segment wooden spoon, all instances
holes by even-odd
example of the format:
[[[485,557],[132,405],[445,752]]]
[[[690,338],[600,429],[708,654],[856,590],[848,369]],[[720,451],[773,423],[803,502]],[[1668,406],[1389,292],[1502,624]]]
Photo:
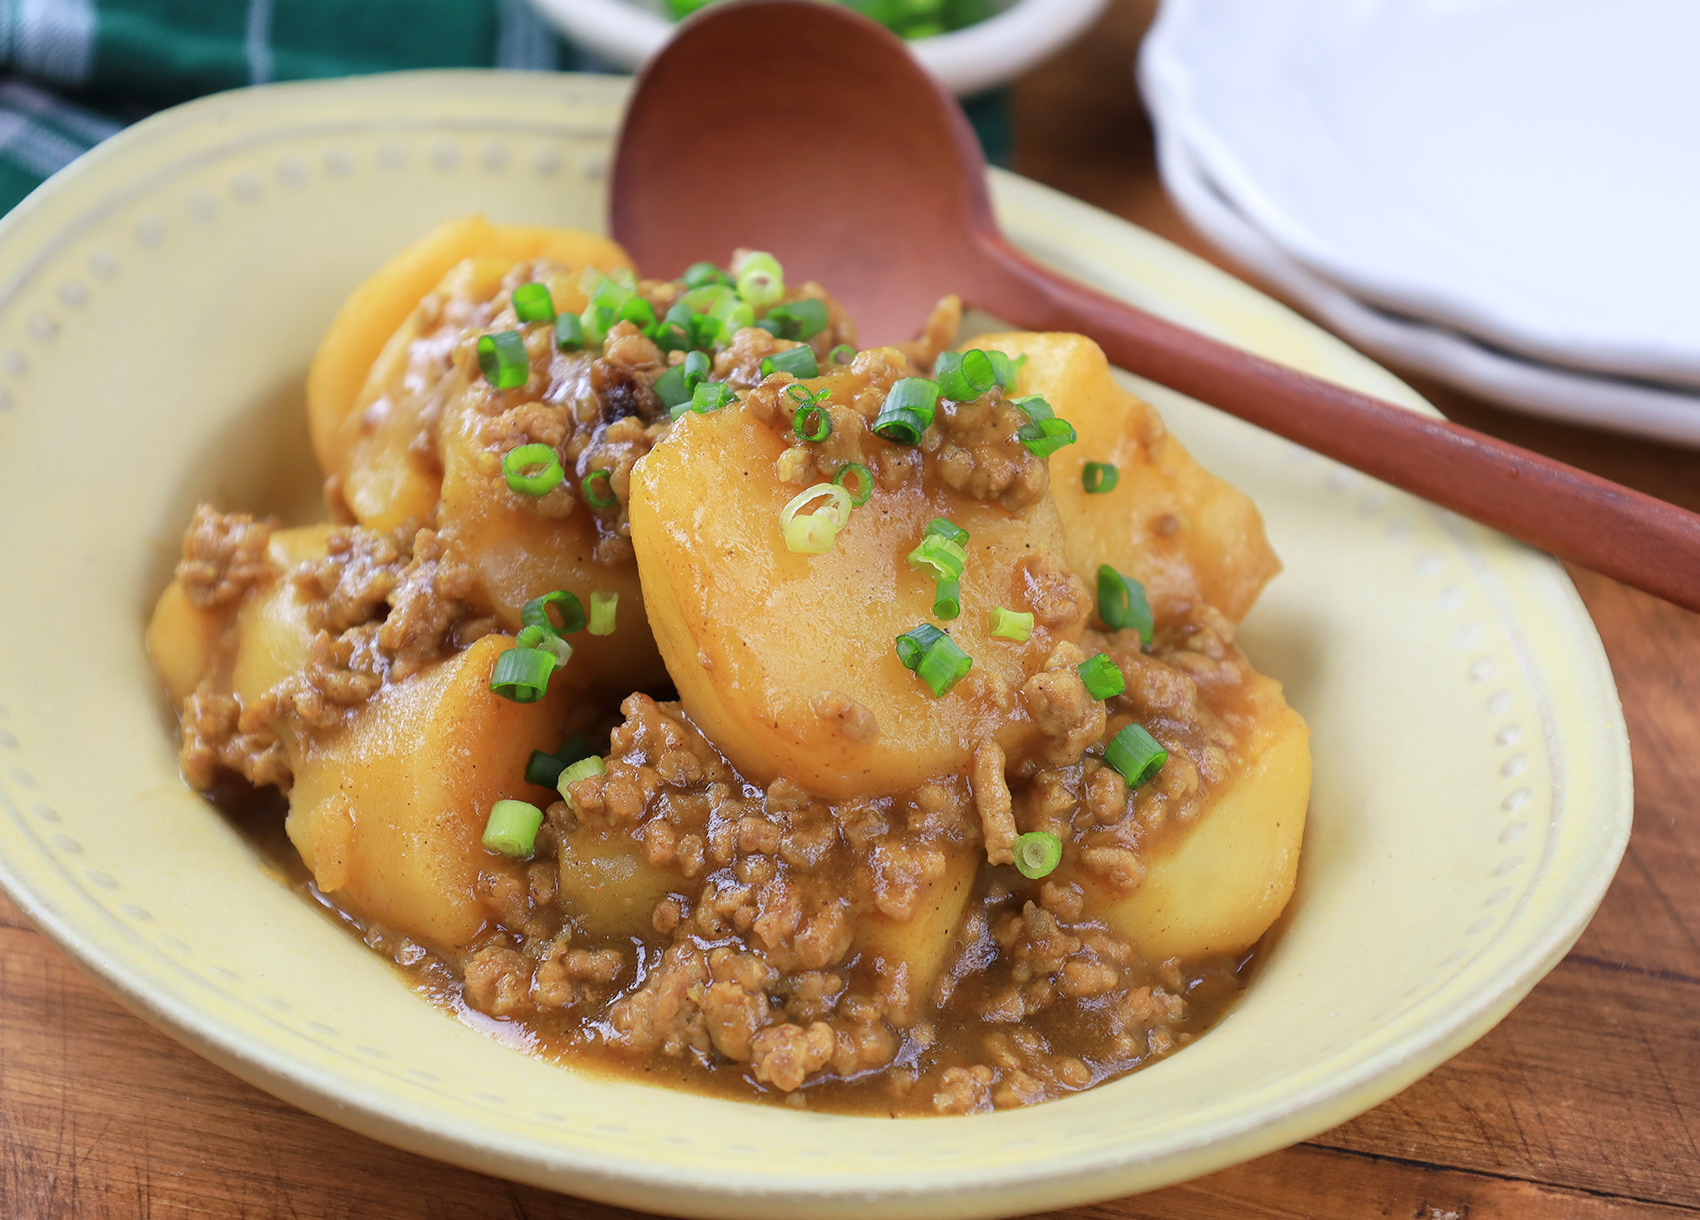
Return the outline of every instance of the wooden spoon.
[[[1700,610],[1700,516],[1469,429],[1382,402],[1235,349],[1072,282],[1015,250],[999,231],[990,205],[981,148],[959,107],[888,31],[842,6],[801,0],[729,0],[687,21],[639,77],[619,141],[612,179],[611,230],[649,274],[675,274],[698,259],[724,256],[737,245],[771,250],[794,275],[827,284],[863,326],[865,341],[888,342],[914,334],[938,297],[951,293],[1022,328],[1080,332],[1096,340],[1114,363],[1503,532],[1693,610]]]

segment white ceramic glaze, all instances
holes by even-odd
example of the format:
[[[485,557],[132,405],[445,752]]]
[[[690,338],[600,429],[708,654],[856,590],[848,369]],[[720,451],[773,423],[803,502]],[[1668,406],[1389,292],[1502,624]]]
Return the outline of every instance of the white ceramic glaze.
[[[74,164],[0,223],[0,785],[0,881],[31,918],[135,1011],[231,1071],[336,1122],[427,1155],[637,1208],[736,1219],[1009,1216],[1155,1187],[1305,1138],[1385,1098],[1485,1032],[1561,957],[1596,908],[1624,848],[1630,820],[1630,763],[1616,697],[1599,642],[1567,578],[1553,561],[1175,395],[1143,386],[1200,459],[1254,494],[1287,567],[1245,623],[1241,640],[1312,724],[1316,779],[1297,896],[1243,1001],[1212,1033],[1177,1056],[1114,1084],[1026,1112],[895,1121],[742,1105],[574,1073],[535,1060],[427,1005],[382,961],[283,886],[237,832],[178,780],[174,728],[143,655],[142,628],[197,499],[300,516],[315,500],[300,393],[308,357],[344,294],[390,254],[445,217],[482,209],[497,221],[597,226],[622,85],[609,79],[463,72],[279,86],[206,99],[143,122]],[[1281,360],[1426,410],[1411,391],[1319,329],[1153,236],[1015,177],[996,175],[993,196],[1006,229],[1031,253],[1112,292]]]
[[[1169,129],[1159,135],[1158,151],[1164,185],[1187,218],[1209,239],[1298,302],[1326,324],[1370,352],[1530,414],[1700,447],[1700,394],[1536,362],[1490,347],[1456,330],[1391,314],[1358,298],[1299,263],[1261,232],[1207,176],[1180,134]]]
[[[1108,0],[1016,0],[994,16],[962,29],[915,40],[908,44],[915,57],[957,95],[967,96],[1008,83],[1045,59],[1083,32],[1106,6]],[[658,5],[638,0],[531,0],[537,9],[565,35],[619,67],[635,70],[663,47],[676,27]]]
[[[1700,38],[1700,7],[1685,0],[1629,0],[1604,7],[1589,0],[1168,0],[1142,51],[1142,70],[1158,123],[1185,141],[1212,182],[1292,259],[1373,305],[1457,329],[1537,362],[1700,389],[1700,241],[1695,240],[1693,199],[1700,194],[1700,160],[1693,153],[1700,80],[1692,59]]]

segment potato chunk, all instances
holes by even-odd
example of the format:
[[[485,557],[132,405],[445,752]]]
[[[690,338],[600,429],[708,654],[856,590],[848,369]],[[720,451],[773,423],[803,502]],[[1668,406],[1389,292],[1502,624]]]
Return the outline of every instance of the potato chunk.
[[[1147,857],[1147,875],[1137,890],[1118,898],[1099,887],[1089,888],[1089,903],[1104,918],[1153,960],[1238,952],[1254,944],[1281,913],[1293,892],[1309,798],[1311,771],[1308,726],[1284,701],[1278,681],[1253,675],[1251,697],[1256,719],[1243,747],[1245,765],[1182,834]]]
[[[609,831],[582,825],[562,837],[559,849],[559,892],[564,909],[571,914],[583,930],[595,936],[653,936],[652,915],[656,904],[673,888],[684,888],[677,873],[648,864],[642,844],[623,831]]]
[[[899,919],[876,909],[863,914],[858,922],[857,946],[864,955],[877,961],[877,975],[887,983],[887,996],[907,998],[914,1010],[893,1012],[893,1017],[901,1024],[916,1018],[929,1000],[939,976],[951,956],[979,870],[981,852],[975,843],[950,845],[941,874],[925,882],[908,918]]]
[[[388,686],[361,707],[347,726],[309,741],[297,761],[286,830],[321,888],[356,911],[402,933],[446,948],[472,940],[491,915],[476,885],[481,870],[518,869],[518,865],[485,850],[479,842],[492,804],[502,798],[538,800],[538,790],[523,781],[524,766],[532,750],[556,747],[568,689],[555,683],[543,701],[518,704],[492,694],[488,680],[497,655],[513,643],[511,637],[491,634],[429,669]]]
[[[993,736],[1019,739],[1027,727],[1018,691],[1058,639],[1080,639],[1086,606],[1020,644],[990,637],[987,616],[992,606],[1028,607],[1036,578],[1063,573],[1062,525],[1048,495],[1017,515],[996,504],[921,483],[876,488],[823,555],[792,554],[783,542],[780,513],[800,489],[774,475],[786,437],[741,405],[706,415],[689,415],[633,469],[630,511],[632,537],[655,638],[688,714],[744,774],[765,783],[782,775],[827,798],[908,791],[929,777],[961,773],[976,745]],[[895,654],[894,637],[932,619],[934,579],[905,562],[933,517],[947,517],[970,532],[969,560],[961,581],[962,617],[944,625],[973,660],[973,671],[946,695],[938,699]]]
[[[1186,604],[1202,599],[1238,622],[1280,566],[1266,538],[1260,514],[1248,496],[1203,469],[1165,427],[1153,409],[1114,381],[1102,349],[1084,336],[1059,333],[1009,333],[976,337],[975,346],[1029,357],[1019,376],[1017,394],[1042,394],[1058,414],[1075,426],[1079,440],[1050,458],[1052,489],[1066,530],[1068,561],[1088,581],[1105,562],[1143,583],[1160,622]],[[1107,494],[1088,494],[1082,484],[1082,470],[1089,460],[1118,466],[1119,484]]]
[[[522,259],[548,259],[573,267],[594,266],[606,271],[632,268],[628,256],[612,241],[583,231],[533,227],[492,225],[480,215],[447,221],[395,256],[354,291],[342,306],[314,357],[307,383],[309,425],[315,453],[327,474],[343,473],[349,465],[351,444],[359,428],[360,414],[379,397],[379,387],[406,364],[406,346],[420,333],[420,303],[458,263],[480,257],[505,268]]]

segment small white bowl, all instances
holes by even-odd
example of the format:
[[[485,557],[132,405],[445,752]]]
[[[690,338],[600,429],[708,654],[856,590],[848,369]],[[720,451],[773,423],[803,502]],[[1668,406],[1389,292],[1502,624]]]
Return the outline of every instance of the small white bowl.
[[[998,14],[960,30],[912,41],[908,45],[918,60],[958,96],[966,96],[1009,83],[1054,53],[1085,30],[1104,8],[1109,0],[1017,0]],[[676,26],[668,16],[640,0],[530,0],[540,13],[575,43],[619,67],[636,70],[666,44]]]

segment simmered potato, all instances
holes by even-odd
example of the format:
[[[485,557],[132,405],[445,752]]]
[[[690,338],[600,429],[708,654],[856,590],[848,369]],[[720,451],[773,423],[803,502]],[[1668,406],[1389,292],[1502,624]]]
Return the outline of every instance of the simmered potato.
[[[307,623],[307,607],[288,574],[301,563],[324,558],[331,525],[316,525],[272,532],[268,547],[268,560],[278,576],[246,597],[236,616],[237,644],[231,680],[233,691],[247,704],[252,704],[278,683],[303,670],[313,634]]]
[[[489,691],[489,677],[497,655],[513,643],[511,636],[491,635],[419,674],[381,689],[345,727],[310,741],[297,761],[286,830],[321,889],[393,930],[442,946],[462,946],[476,935],[490,914],[476,887],[479,872],[522,867],[481,848],[480,839],[492,804],[502,798],[537,801],[539,793],[522,778],[531,750],[557,746],[569,690],[554,684],[544,700],[526,705],[503,699]]]
[[[689,415],[633,469],[630,511],[633,539],[655,638],[689,716],[745,774],[765,782],[783,774],[823,797],[902,792],[933,776],[961,773],[974,747],[991,736],[1021,737],[1019,690],[1058,638],[1079,640],[1085,616],[1022,644],[991,638],[986,615],[991,606],[1027,606],[1031,563],[1062,565],[1062,525],[1048,496],[1020,514],[940,488],[875,490],[823,555],[792,554],[781,536],[780,513],[799,489],[774,477],[785,438],[738,405],[707,415]],[[894,637],[931,620],[934,580],[905,562],[931,519],[943,516],[970,531],[969,561],[961,581],[963,614],[948,625],[955,642],[973,658],[974,668],[950,693],[938,699],[895,655]]]
[[[979,869],[982,854],[974,844],[953,845],[941,876],[926,883],[908,918],[898,920],[876,910],[861,916],[856,943],[862,953],[876,960],[878,977],[895,981],[898,974],[904,975],[902,991],[923,1008],[952,952]]]
[[[651,916],[657,902],[674,888],[683,888],[682,878],[675,872],[648,864],[642,844],[625,832],[607,832],[582,825],[563,837],[559,847],[559,890],[563,906],[587,933],[598,936],[642,936],[651,930]]]
[[[482,258],[504,270],[519,260],[546,258],[573,267],[594,266],[606,271],[632,267],[628,256],[612,241],[577,230],[492,225],[480,215],[447,221],[390,260],[351,294],[335,318],[312,363],[307,384],[309,425],[315,452],[326,473],[345,472],[360,415],[379,397],[389,379],[406,364],[406,345],[418,334],[420,301],[453,269],[464,260]],[[563,306],[581,309],[583,302],[562,301]]]
[[[579,502],[565,518],[551,519],[522,504],[507,488],[499,469],[500,451],[484,447],[477,436],[477,419],[467,416],[453,422],[444,440],[444,462],[439,519],[455,556],[477,572],[482,604],[511,633],[520,628],[520,608],[529,600],[557,589],[573,592],[588,607],[593,591],[615,592],[619,597],[615,632],[605,637],[574,635],[575,654],[570,664],[575,678],[628,691],[655,687],[668,680],[645,614],[643,592],[635,563],[603,564],[593,558],[598,533],[590,511]]]
[[[1256,722],[1244,743],[1245,768],[1176,839],[1146,854],[1147,875],[1137,890],[1119,898],[1098,887],[1089,887],[1089,904],[1108,923],[1154,960],[1238,952],[1253,945],[1284,909],[1294,887],[1309,798],[1311,767],[1308,726],[1284,701],[1278,681],[1253,674],[1251,697]]]
[[[1100,347],[1081,335],[1057,333],[1010,333],[976,337],[975,346],[1029,358],[1020,374],[1016,393],[1044,395],[1058,415],[1073,423],[1080,440],[1050,458],[1052,488],[1067,534],[1067,554],[1072,568],[1088,580],[1103,562],[1142,582],[1160,621],[1183,604],[1202,599],[1238,622],[1280,566],[1265,537],[1261,516],[1248,496],[1201,468],[1148,405],[1115,383]],[[1114,463],[1119,469],[1119,484],[1107,494],[1087,494],[1082,483],[1082,469],[1087,461]]]
[[[174,708],[180,707],[215,662],[220,641],[226,628],[226,618],[216,611],[199,608],[192,603],[177,581],[173,580],[157,601],[146,632],[146,648]]]

